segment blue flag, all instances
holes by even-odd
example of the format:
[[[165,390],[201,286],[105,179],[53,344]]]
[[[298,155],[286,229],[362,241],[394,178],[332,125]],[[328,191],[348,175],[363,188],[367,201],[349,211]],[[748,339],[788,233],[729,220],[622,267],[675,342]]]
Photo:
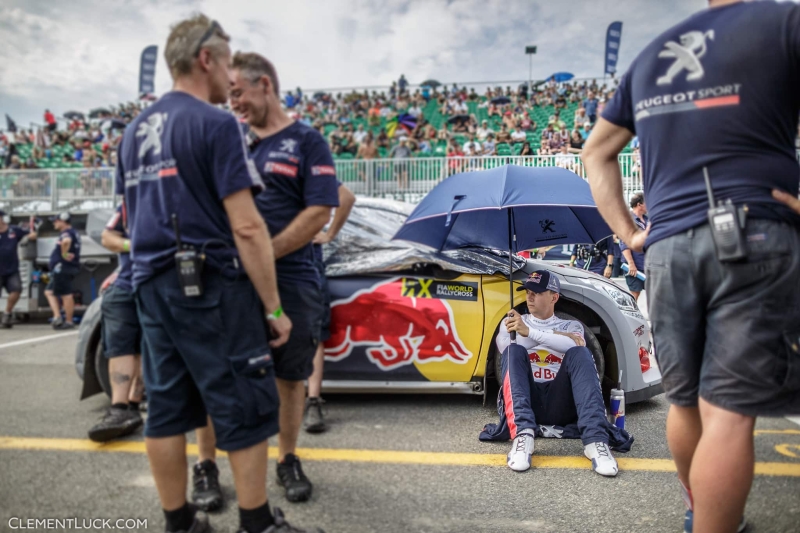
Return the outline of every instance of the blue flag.
[[[154,82],[157,57],[157,45],[152,45],[147,47],[142,51],[140,63],[139,88],[139,96],[155,93],[155,86]]]
[[[607,74],[615,74],[621,40],[622,22],[618,21],[610,24],[607,31],[605,55],[605,68],[604,72]]]

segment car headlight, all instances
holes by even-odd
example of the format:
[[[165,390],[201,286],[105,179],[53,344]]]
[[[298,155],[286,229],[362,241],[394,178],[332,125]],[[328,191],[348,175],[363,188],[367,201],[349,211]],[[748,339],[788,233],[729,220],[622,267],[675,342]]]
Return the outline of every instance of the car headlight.
[[[609,296],[615,303],[620,310],[638,314],[639,312],[635,299],[630,295],[621,290],[615,285],[608,283],[591,280],[590,282],[592,286]]]

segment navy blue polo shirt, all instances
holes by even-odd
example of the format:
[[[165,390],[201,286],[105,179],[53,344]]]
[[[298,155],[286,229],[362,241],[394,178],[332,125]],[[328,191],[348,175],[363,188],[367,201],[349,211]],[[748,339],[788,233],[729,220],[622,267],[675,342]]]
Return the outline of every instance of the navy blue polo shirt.
[[[18,243],[30,232],[16,225],[9,225],[5,232],[0,232],[0,276],[7,276],[18,272],[19,268]]]
[[[256,197],[256,205],[267,223],[273,238],[283,231],[299,213],[309,206],[338,206],[338,188],[334,163],[328,145],[318,131],[302,123],[297,122],[270,136],[257,140],[252,136],[251,152],[255,164],[266,186],[265,190]],[[311,283],[319,285],[319,275],[315,265],[314,245],[308,243],[299,249],[277,260],[276,267],[279,283]]]
[[[578,268],[585,269],[587,259],[583,258],[590,255],[591,261],[588,271],[603,275],[608,262],[608,256],[610,252],[610,244],[613,244],[612,237],[601,240],[597,245],[577,245],[575,251],[576,259],[576,264]]]
[[[133,271],[129,252],[120,252],[118,255],[120,268],[116,279],[114,285],[128,291],[133,291],[132,279]],[[120,233],[125,238],[129,238],[124,224],[123,205],[119,205],[115,212],[106,225],[106,229]]]
[[[636,134],[640,142],[645,196],[652,225],[647,245],[707,222],[708,203],[702,169],[707,166],[717,200],[730,199],[736,204],[748,204],[751,217],[777,219],[800,225],[800,217],[771,197],[771,189],[780,189],[797,196],[800,173],[795,150],[800,102],[800,6],[793,3],[754,2],[733,4],[704,10],[664,32],[642,51],[622,78],[614,97],[604,110],[603,118]]]
[[[61,264],[63,270],[67,271],[76,272],[80,269],[80,256],[81,242],[80,237],[76,230],[71,227],[60,232],[49,260],[49,268],[51,272],[55,270],[57,264]],[[67,254],[72,254],[72,259],[68,260],[63,257],[61,245],[63,241],[68,238],[71,240]]]
[[[631,250],[631,252],[634,264],[638,270],[644,272],[645,268],[645,255],[644,253]],[[634,222],[639,229],[643,231],[646,229],[649,219],[647,215],[643,215],[641,218],[633,216]],[[620,252],[629,249],[627,245],[621,240],[619,245],[620,249]],[[624,255],[621,255],[623,264],[628,262]],[[652,229],[650,234],[652,236]]]
[[[246,143],[235,118],[230,114],[183,92],[174,91],[166,94],[145,110],[126,128],[119,151],[117,174],[117,190],[124,192],[131,246],[134,289],[158,274],[175,267],[176,240],[170,215],[177,214],[182,242],[206,254],[204,268],[232,275],[243,272],[223,203],[223,199],[244,189],[261,190],[263,185],[247,155]]]

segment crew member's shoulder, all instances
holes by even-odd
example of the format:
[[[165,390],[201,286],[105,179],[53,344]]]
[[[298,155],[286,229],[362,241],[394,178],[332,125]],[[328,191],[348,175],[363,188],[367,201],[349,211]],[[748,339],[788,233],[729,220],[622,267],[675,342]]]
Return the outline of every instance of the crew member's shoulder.
[[[309,144],[315,144],[321,142],[326,143],[325,138],[316,129],[301,122],[297,121],[292,126],[295,135],[303,142]]]

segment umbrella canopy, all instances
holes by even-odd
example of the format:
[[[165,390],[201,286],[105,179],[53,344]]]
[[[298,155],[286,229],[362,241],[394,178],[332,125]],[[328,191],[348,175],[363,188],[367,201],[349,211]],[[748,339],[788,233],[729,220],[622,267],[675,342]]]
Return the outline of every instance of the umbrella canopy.
[[[63,114],[63,117],[72,120],[82,120],[85,118],[83,114],[79,112],[75,111],[68,111]]]
[[[416,207],[394,238],[416,242],[441,250],[475,246],[492,249],[509,249],[514,252],[545,246],[563,244],[596,243],[612,234],[596,207],[587,182],[572,172],[558,167],[527,167],[506,165],[488,170],[463,173],[449,177],[436,186]]]
[[[564,72],[559,72],[552,75],[548,79],[559,83],[568,81],[574,78],[574,76],[572,73]]]
[[[104,115],[110,115],[111,113],[108,109],[102,108],[98,108],[91,110],[89,113],[89,118],[98,118]]]
[[[470,119],[469,115],[461,114],[463,115],[456,115],[449,118],[447,122],[450,124],[453,124],[461,122],[466,122],[470,120]]]
[[[406,133],[410,133],[417,125],[417,118],[410,114],[404,113],[387,122],[386,127],[386,132],[389,137],[394,137],[396,133],[397,128],[402,128]]]
[[[426,85],[432,87],[430,88],[435,88],[441,86],[442,84],[438,81],[433,79],[429,79],[424,81],[419,85],[424,86]]]
[[[125,129],[127,125],[123,120],[114,118],[115,119],[110,119],[108,122],[108,126],[112,129]]]
[[[494,97],[490,102],[493,104],[499,105],[503,105],[511,103],[511,99],[505,96]]]

